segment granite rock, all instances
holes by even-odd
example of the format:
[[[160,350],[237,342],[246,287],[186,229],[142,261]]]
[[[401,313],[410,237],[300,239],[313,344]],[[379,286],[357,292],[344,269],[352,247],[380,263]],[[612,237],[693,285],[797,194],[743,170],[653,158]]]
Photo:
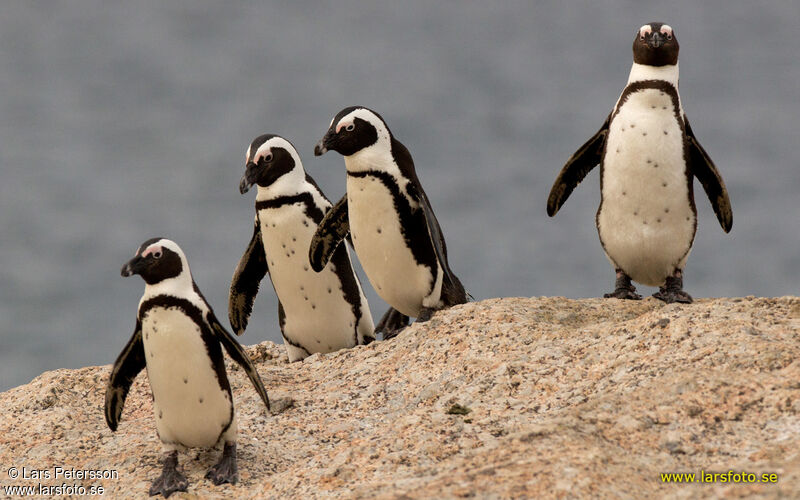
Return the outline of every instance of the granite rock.
[[[641,301],[544,297],[489,299],[437,312],[429,322],[411,326],[394,339],[288,363],[283,347],[268,341],[248,348],[274,404],[269,415],[242,371],[227,360],[239,421],[239,484],[215,486],[202,477],[216,461],[220,450],[190,450],[179,455],[190,489],[171,498],[443,498],[596,497],[613,498],[796,497],[800,483],[800,297],[701,299],[690,305],[668,305],[651,298]],[[61,483],[103,487],[108,498],[146,497],[149,484],[159,473],[160,446],[155,431],[149,387],[143,371],[129,394],[118,431],[112,434],[103,418],[104,392],[110,365],[44,373],[28,384],[0,393],[0,487]],[[777,473],[777,484],[668,484],[661,481],[660,472],[701,472]],[[53,476],[55,468],[115,470],[116,478],[74,479],[11,479],[11,470],[46,470]],[[120,332],[120,350],[128,338]]]

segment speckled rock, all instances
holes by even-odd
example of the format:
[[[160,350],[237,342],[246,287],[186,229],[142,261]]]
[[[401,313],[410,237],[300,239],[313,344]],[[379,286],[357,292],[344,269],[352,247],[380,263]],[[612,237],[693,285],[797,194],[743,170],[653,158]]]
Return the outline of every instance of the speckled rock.
[[[220,452],[190,450],[179,457],[190,482],[189,491],[170,498],[420,498],[601,497],[606,498],[797,497],[800,483],[800,299],[796,297],[703,299],[691,305],[666,305],[652,298],[640,301],[554,298],[498,298],[459,306],[436,314],[428,323],[410,327],[393,340],[288,363],[283,347],[267,342],[248,348],[274,403],[273,414],[267,414],[242,371],[228,362],[239,418],[239,484],[216,487],[202,477]],[[63,483],[104,487],[107,498],[146,497],[150,481],[158,475],[160,447],[155,432],[149,388],[144,372],[134,383],[116,434],[105,427],[102,397],[110,366],[46,372],[28,384],[0,394],[0,486]],[[660,472],[730,471],[778,474],[778,484],[665,484]],[[117,470],[118,478],[71,480],[10,479],[9,467],[54,471],[54,467]]]

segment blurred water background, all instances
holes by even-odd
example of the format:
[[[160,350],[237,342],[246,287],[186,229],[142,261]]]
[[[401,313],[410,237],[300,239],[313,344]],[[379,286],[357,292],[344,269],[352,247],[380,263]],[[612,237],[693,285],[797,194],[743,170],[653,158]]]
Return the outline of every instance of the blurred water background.
[[[28,0],[5,2],[0,9],[0,231],[0,390],[24,383],[46,369],[111,363],[131,335],[143,281],[119,277],[119,269],[145,238],[169,236],[186,250],[196,280],[221,318],[227,318],[227,292],[232,272],[251,235],[254,195],[240,196],[237,189],[247,143],[261,133],[279,133],[295,143],[308,170],[332,200],[343,195],[345,178],[343,159],[334,153],[316,159],[311,151],[335,112],[348,105],[362,104],[380,111],[398,139],[409,147],[447,239],[452,267],[476,299],[504,296],[596,297],[612,288],[615,276],[600,247],[593,220],[600,196],[597,169],[591,173],[553,220],[544,213],[548,190],[564,162],[602,123],[627,79],[635,30],[648,21],[671,23],[681,44],[681,96],[694,130],[722,172],[735,208],[732,234],[723,234],[698,183],[699,232],[686,271],[686,289],[696,297],[797,294],[800,275],[800,235],[798,143],[800,63],[798,59],[800,3],[793,0],[758,3],[721,0],[645,3],[634,1],[259,2],[249,1],[51,2]],[[274,291],[265,282],[243,342],[280,341]],[[361,275],[376,321],[386,308]]]

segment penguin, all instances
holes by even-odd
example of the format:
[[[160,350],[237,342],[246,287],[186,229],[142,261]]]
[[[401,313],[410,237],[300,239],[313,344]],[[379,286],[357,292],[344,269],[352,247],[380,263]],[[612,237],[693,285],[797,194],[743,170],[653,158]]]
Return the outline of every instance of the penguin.
[[[683,288],[683,272],[697,229],[697,214],[693,191],[693,177],[697,178],[703,186],[721,226],[726,233],[732,229],[732,212],[730,200],[721,175],[691,129],[678,93],[678,62],[679,44],[671,26],[652,22],[638,29],[633,44],[633,63],[627,83],[611,112],[598,132],[576,151],[563,167],[552,187],[547,203],[547,214],[554,216],[574,189],[596,165],[600,165],[601,202],[596,215],[596,224],[603,249],[616,272],[615,290],[603,297],[641,300],[630,280],[660,288],[653,296],[665,302],[691,303],[693,299]]]
[[[113,365],[105,396],[105,418],[110,430],[116,431],[130,386],[140,371],[146,369],[152,392],[157,433],[162,443],[163,455],[163,472],[152,484],[148,494],[169,496],[175,491],[186,491],[189,482],[178,468],[178,450],[195,447],[210,448],[224,441],[224,449],[220,461],[207,472],[206,478],[217,484],[237,482],[236,444],[237,426],[233,400],[220,344],[243,369],[268,409],[270,400],[256,369],[240,344],[220,323],[194,281],[185,254],[175,242],[163,238],[154,238],[144,242],[121,270],[122,277],[139,274],[146,283],[144,294],[140,301],[133,335]]]
[[[355,251],[367,276],[379,295],[391,306],[376,327],[388,340],[409,324],[409,316],[421,322],[428,320],[434,311],[467,302],[468,296],[462,284],[452,271],[448,263],[446,246],[442,231],[416,173],[413,160],[407,148],[394,137],[382,117],[368,108],[358,106],[343,109],[333,119],[325,135],[315,147],[315,155],[319,156],[332,149],[343,155],[347,172],[346,194],[323,219],[311,243],[308,258],[316,271],[321,270],[344,237],[350,233]]]
[[[240,191],[243,195],[254,185],[258,186],[255,207],[256,214],[252,238],[234,273],[229,293],[229,318],[234,331],[240,336],[246,328],[260,281],[268,272],[279,301],[279,322],[290,362],[300,360],[314,353],[324,353],[369,343],[374,340],[374,326],[368,304],[352,266],[348,250],[345,245],[337,248],[327,266],[318,273],[311,271],[306,251],[317,228],[331,205],[313,179],[306,173],[296,150],[288,140],[276,135],[261,135],[252,141],[246,153],[246,170],[240,182]]]

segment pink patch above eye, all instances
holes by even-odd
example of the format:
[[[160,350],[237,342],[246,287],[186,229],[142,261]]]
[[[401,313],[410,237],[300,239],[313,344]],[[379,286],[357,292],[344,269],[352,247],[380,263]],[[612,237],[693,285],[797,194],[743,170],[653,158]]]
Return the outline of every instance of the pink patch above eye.
[[[336,128],[336,133],[338,134],[343,127],[345,127],[345,124],[343,123],[339,123]]]
[[[154,253],[161,253],[162,249],[160,245],[152,245],[146,249],[142,252],[142,257],[146,257]]]

